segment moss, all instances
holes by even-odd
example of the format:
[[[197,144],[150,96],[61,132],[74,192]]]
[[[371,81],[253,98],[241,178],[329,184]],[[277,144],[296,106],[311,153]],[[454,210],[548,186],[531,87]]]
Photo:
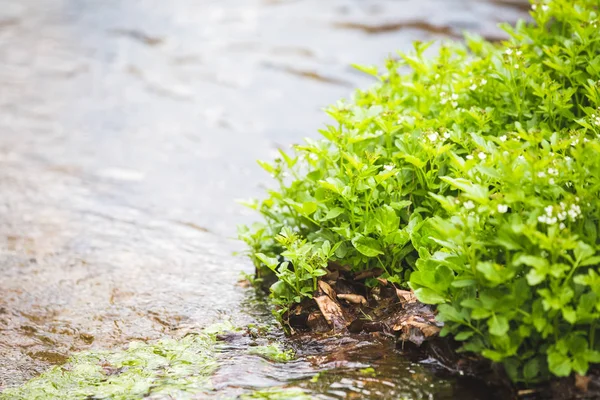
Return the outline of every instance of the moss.
[[[132,342],[125,351],[94,351],[75,354],[62,366],[54,367],[20,387],[8,389],[0,395],[0,399],[102,399],[163,398],[170,396],[179,399],[184,399],[210,391],[212,387],[210,378],[217,368],[215,344],[217,333],[232,329],[228,326],[221,324],[206,329],[200,334],[189,335],[179,340],[165,339],[152,343]]]
[[[292,350],[283,350],[279,345],[275,344],[268,344],[270,345],[260,346],[254,347],[249,350],[250,354],[255,354],[265,358],[271,361],[280,362],[285,362],[293,360],[296,356]]]
[[[310,400],[312,397],[307,394],[302,389],[294,388],[272,388],[268,389],[255,391],[249,394],[243,395],[241,397],[242,400],[260,399],[277,400]]]

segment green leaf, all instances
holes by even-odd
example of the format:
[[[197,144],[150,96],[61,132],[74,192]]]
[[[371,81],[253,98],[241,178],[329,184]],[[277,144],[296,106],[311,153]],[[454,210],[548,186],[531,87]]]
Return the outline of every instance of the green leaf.
[[[526,381],[531,381],[537,377],[540,372],[540,368],[539,359],[537,358],[533,358],[527,362],[524,367],[523,370],[524,377]]]
[[[464,341],[470,338],[474,335],[475,332],[473,331],[463,331],[454,336],[454,339],[458,341]]]
[[[279,152],[282,157],[285,161],[288,168],[292,168],[296,163],[298,159],[297,157],[293,158],[291,157],[281,149],[278,149]]]
[[[355,64],[351,64],[352,67],[362,72],[372,76],[374,77],[378,77],[378,68],[377,66],[369,65],[371,66]]]
[[[507,318],[503,316],[493,315],[488,321],[489,332],[493,335],[498,336],[502,336],[507,333],[509,328],[509,324]]]
[[[555,351],[549,351],[547,358],[549,370],[555,375],[559,377],[565,377],[570,375],[572,369],[570,360],[567,356]]]
[[[456,279],[452,281],[451,285],[452,287],[461,288],[468,287],[476,285],[477,281],[473,279]]]
[[[576,243],[578,244],[574,250],[574,254],[578,263],[580,263],[585,260],[589,259],[591,257],[595,254],[595,250],[590,246],[584,242],[580,241]]]
[[[516,265],[520,265],[524,264],[535,268],[540,270],[544,270],[548,268],[549,264],[547,260],[541,257],[529,255],[522,255],[518,257],[512,262]]]
[[[426,304],[441,304],[447,301],[445,297],[432,290],[428,288],[420,288],[413,291],[418,300]]]
[[[581,262],[580,266],[598,266],[600,263],[600,256],[593,256],[586,259],[582,262]]]
[[[530,286],[535,286],[543,282],[547,276],[546,271],[542,271],[534,269],[530,269],[526,276],[527,281]]]
[[[327,214],[320,220],[326,221],[327,220],[333,219],[344,213],[345,210],[343,208],[339,207],[335,207],[333,208],[328,210]]]
[[[486,349],[481,352],[483,356],[493,361],[497,362],[501,362],[505,358],[504,354],[494,350],[488,349]]]
[[[566,307],[562,308],[562,314],[565,320],[571,324],[575,324],[577,320],[577,314],[575,310],[571,307]]]
[[[392,208],[398,211],[400,211],[413,204],[412,203],[411,201],[397,201],[395,202],[391,202],[390,205]]]
[[[368,257],[375,257],[382,254],[381,247],[380,243],[375,239],[360,235],[352,239],[352,243],[355,248],[362,254]]]
[[[480,203],[487,203],[489,200],[489,192],[488,188],[478,184],[473,183],[467,179],[461,178],[453,178],[449,176],[444,176],[439,178],[453,187],[463,191],[467,197],[471,199]]]
[[[477,320],[483,319],[487,318],[492,314],[491,311],[484,308],[475,308],[471,313],[471,318]]]
[[[316,211],[318,207],[317,203],[313,202],[304,202],[302,205],[302,211],[303,215],[309,216],[311,215]]]

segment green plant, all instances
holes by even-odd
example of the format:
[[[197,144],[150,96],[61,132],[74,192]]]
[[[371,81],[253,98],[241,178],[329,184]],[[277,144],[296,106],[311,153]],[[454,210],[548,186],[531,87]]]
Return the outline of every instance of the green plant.
[[[282,151],[275,163],[260,163],[279,183],[264,201],[247,203],[262,214],[265,222],[241,228],[240,237],[247,242],[259,276],[273,274],[278,278],[271,291],[282,312],[291,304],[312,295],[318,278],[326,273],[330,262],[349,266],[354,272],[380,268],[386,280],[413,288],[420,301],[438,305],[438,318],[446,323],[443,332],[464,343],[463,348],[504,364],[512,380],[531,382],[553,375],[586,374],[589,364],[600,362],[596,320],[600,315],[600,286],[598,245],[600,181],[600,24],[598,0],[556,0],[532,3],[532,23],[519,22],[515,28],[503,26],[511,38],[499,46],[468,35],[464,44],[442,44],[436,56],[425,56],[430,44],[415,43],[414,52],[386,61],[386,70],[380,73],[377,67],[357,67],[380,80],[378,84],[327,110],[335,123],[320,131],[324,139],[296,146],[292,156]]]

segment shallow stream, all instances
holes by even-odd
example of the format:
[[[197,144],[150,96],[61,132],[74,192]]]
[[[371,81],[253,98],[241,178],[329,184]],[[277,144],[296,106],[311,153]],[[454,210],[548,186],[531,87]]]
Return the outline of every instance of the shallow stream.
[[[236,225],[255,218],[235,203],[236,199],[260,196],[268,179],[254,160],[271,158],[275,150],[314,136],[327,119],[321,109],[371,82],[348,66],[352,63],[379,64],[396,49],[409,50],[412,41],[459,37],[464,29],[496,40],[505,37],[495,24],[526,16],[527,2],[518,0],[125,0],[7,0],[0,7],[0,340],[0,389],[19,385],[77,352],[92,349],[121,349],[133,340],[149,341],[182,335],[225,319],[240,327],[252,323],[273,324],[268,312],[250,291],[236,285],[241,272],[253,270],[247,260],[231,255],[242,246],[233,240]],[[286,385],[323,398],[490,398],[490,394],[468,382],[435,373],[435,366],[410,363],[386,342],[366,342],[361,338],[346,338],[347,342],[302,340],[285,343],[300,355],[296,361],[279,365],[247,353],[252,340],[242,336],[220,346],[220,367],[212,378],[216,397],[236,396],[258,388]],[[377,371],[376,377],[363,370],[369,366]]]

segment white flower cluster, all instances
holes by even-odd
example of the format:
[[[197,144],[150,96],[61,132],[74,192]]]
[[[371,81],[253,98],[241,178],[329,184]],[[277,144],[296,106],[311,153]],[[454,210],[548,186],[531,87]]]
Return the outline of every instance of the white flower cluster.
[[[600,107],[598,110],[598,113],[592,115],[591,118],[591,122],[595,125],[599,127],[600,127]]]
[[[541,7],[542,11],[544,11],[544,12],[548,10],[549,8],[550,7],[546,4],[542,4]],[[537,4],[532,4],[531,8],[535,11],[537,8]]]
[[[456,93],[449,94],[445,92],[440,92],[440,99],[441,97],[440,103],[443,105],[450,101],[451,105],[455,108],[459,105],[457,101],[459,97]]]
[[[512,48],[507,48],[505,51],[505,55],[509,58],[513,58],[511,57],[513,54],[516,55],[518,57],[522,55],[522,51],[518,49],[516,50],[515,50]],[[514,59],[513,62],[513,68],[515,69],[519,69],[520,67],[519,63],[517,62],[519,61],[518,59]]]
[[[538,222],[547,224],[548,225],[553,225],[559,222],[559,227],[561,230],[566,228],[565,222],[568,218],[572,223],[583,214],[579,205],[574,203],[568,207],[564,202],[560,202],[559,205],[550,205],[544,208],[545,214],[538,217]],[[580,198],[576,198],[577,202]]]
[[[383,166],[384,170],[389,171],[393,170],[395,167],[395,165],[393,164],[387,164]]]
[[[479,85],[477,83],[473,82],[469,88],[472,91],[476,90],[479,86],[483,86],[487,84],[487,80],[484,78],[482,80],[481,78]]]
[[[480,151],[477,155],[478,158],[483,161],[484,160],[487,158],[487,154],[482,151]],[[472,160],[474,159],[473,155],[470,155],[470,154],[466,156],[467,161],[468,160]]]
[[[442,142],[442,144],[446,140],[450,138],[450,133],[448,132],[441,134],[437,132],[431,132],[426,135],[426,136],[429,141],[433,143]]]

